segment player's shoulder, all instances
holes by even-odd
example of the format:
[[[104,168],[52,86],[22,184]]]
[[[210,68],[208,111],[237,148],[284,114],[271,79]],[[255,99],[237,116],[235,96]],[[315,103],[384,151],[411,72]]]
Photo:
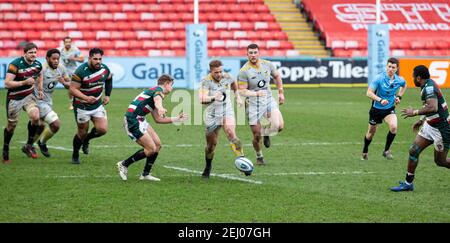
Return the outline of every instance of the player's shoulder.
[[[272,64],[271,61],[264,59],[260,59],[260,64],[267,65],[271,65]]]
[[[240,72],[244,72],[249,70],[251,67],[250,62],[248,61],[241,67]]]
[[[22,58],[24,57],[19,57],[14,59],[9,63],[15,66],[19,66],[19,65],[24,63],[26,61]]]
[[[66,70],[65,66],[61,63],[59,63],[57,69],[62,72],[66,72]]]
[[[226,72],[223,73],[223,78],[226,79],[233,79],[232,75]]]
[[[109,71],[110,71],[109,67],[105,64],[104,63],[100,64],[102,65],[102,68],[107,69]]]
[[[405,78],[403,76],[397,75],[398,80],[402,82],[406,82]]]

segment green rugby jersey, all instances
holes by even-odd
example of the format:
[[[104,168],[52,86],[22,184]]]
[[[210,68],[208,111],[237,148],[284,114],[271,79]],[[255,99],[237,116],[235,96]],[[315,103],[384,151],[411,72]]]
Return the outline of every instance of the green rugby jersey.
[[[432,98],[436,98],[438,101],[438,108],[437,112],[434,112],[426,115],[426,119],[427,123],[431,126],[439,129],[444,127],[449,126],[449,120],[448,122],[449,114],[447,104],[439,88],[436,84],[432,79],[428,79],[427,81],[421,89],[421,99],[425,105],[427,99]]]
[[[14,82],[20,82],[25,80],[31,77],[35,78],[36,83],[35,84],[36,86],[41,71],[42,69],[42,65],[39,61],[35,60],[31,65],[26,62],[24,57],[20,57],[15,59],[9,64],[7,72],[15,75]],[[33,85],[24,85],[16,88],[8,89],[7,98],[14,100],[21,100],[29,95],[33,93]]]
[[[135,98],[131,103],[128,108],[126,113],[125,116],[130,117],[143,117],[155,109],[154,97],[158,96],[158,95],[164,98],[163,90],[160,86],[157,86],[150,88],[142,92],[137,96]]]
[[[110,70],[105,64],[101,64],[101,68],[98,70],[94,70],[90,68],[87,62],[78,67],[75,72],[72,76],[72,81],[81,84],[80,91],[85,95],[89,96],[93,96],[98,100],[93,104],[87,104],[81,99],[74,97],[73,104],[74,108],[79,108],[85,110],[93,110],[99,107],[102,103],[102,98],[103,86],[110,74]]]

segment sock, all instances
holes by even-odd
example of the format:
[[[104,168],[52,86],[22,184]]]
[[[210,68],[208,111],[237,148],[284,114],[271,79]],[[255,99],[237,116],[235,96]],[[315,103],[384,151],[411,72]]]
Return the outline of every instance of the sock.
[[[90,140],[97,137],[99,137],[101,136],[96,133],[96,128],[94,128],[96,127],[92,128],[90,132],[88,134],[83,142],[86,143],[90,142],[88,141]]]
[[[236,157],[243,156],[244,156],[243,150],[241,142],[238,138],[233,139],[230,143],[230,146]]]
[[[147,156],[145,167],[144,165],[144,169],[142,175],[145,176],[149,174],[154,163],[158,155],[158,152],[157,152],[155,153],[154,153],[148,157]]]
[[[146,157],[143,149],[141,149],[136,152],[122,163],[126,168],[135,162],[140,160]]]
[[[408,184],[411,184],[413,182],[414,178],[414,174],[407,172],[405,180]]]
[[[78,153],[81,147],[82,143],[82,142],[77,135],[76,133],[73,139],[73,151],[74,153]]]
[[[43,132],[45,127],[46,126],[37,126],[36,132],[34,137],[33,138],[33,144],[37,141]]]
[[[206,167],[211,167],[212,161],[214,157],[214,151],[209,153],[208,152],[207,148],[205,148],[205,155]]]
[[[365,135],[364,137],[364,144],[363,153],[367,153],[368,152],[368,148],[372,140],[368,140]]]
[[[29,121],[28,124],[28,135],[27,144],[31,145],[33,144],[33,140],[37,130],[37,127],[39,126],[31,124],[31,121]]]
[[[384,152],[385,151],[389,150],[390,147],[396,135],[397,134],[394,134],[389,131],[386,138],[386,143],[385,148]]]
[[[6,150],[9,149],[9,144],[12,138],[13,134],[13,132],[9,132],[6,127],[4,130],[4,149],[3,147],[4,151],[6,147]]]
[[[257,151],[256,154],[257,159],[258,158],[262,158],[263,156],[263,155],[262,151]]]
[[[46,127],[43,132],[41,138],[41,143],[46,144],[47,141],[52,137],[53,137],[54,134],[49,127]]]

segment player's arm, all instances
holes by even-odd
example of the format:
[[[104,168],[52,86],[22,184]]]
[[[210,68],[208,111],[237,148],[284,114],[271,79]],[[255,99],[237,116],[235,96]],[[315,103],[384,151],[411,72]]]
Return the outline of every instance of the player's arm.
[[[236,80],[233,80],[232,84],[231,82],[231,91],[232,89],[235,95],[236,101],[239,106],[242,106],[243,104],[243,102],[241,98],[239,93],[238,84]]]
[[[71,58],[73,60],[79,62],[84,62],[84,57],[79,49],[78,49],[77,53]]]
[[[16,78],[17,68],[15,65],[11,64],[10,63],[5,79],[4,84],[6,89],[12,89],[20,87],[26,85],[32,85],[35,83],[35,79],[32,77],[29,78],[23,81],[18,82],[13,80]]]
[[[92,96],[88,96],[84,94],[80,91],[81,85],[81,79],[77,74],[73,74],[75,75],[72,75],[72,80],[70,84],[69,91],[69,93],[73,96],[86,102],[86,103],[93,104],[97,100],[96,98]]]
[[[158,114],[158,110],[153,110],[151,113],[156,123],[162,124],[166,124],[178,122],[182,122],[187,120],[188,118],[188,116],[186,114],[182,113],[180,114],[176,117],[169,117],[161,116]]]
[[[284,96],[283,84],[282,81],[281,76],[277,70],[273,67],[274,68],[273,75],[272,75],[275,81],[278,92],[279,98],[279,103],[280,105],[284,104],[285,99]]]
[[[405,82],[405,85],[400,87],[398,92],[395,98],[395,104],[399,104],[405,92],[407,87]]]
[[[254,91],[248,90],[248,85],[247,81],[246,76],[245,74],[240,73],[238,77],[238,88],[240,95],[247,97],[264,96],[265,96],[266,92],[262,91]]]
[[[439,111],[438,110],[438,101],[437,97],[432,97],[426,99],[425,103],[421,109],[414,109],[410,107],[403,109],[402,110],[402,115],[404,118],[417,116],[420,115],[425,115]]]
[[[38,95],[37,99],[42,99],[44,98],[43,89],[43,73],[42,70],[37,78]]]
[[[223,93],[218,92],[213,96],[209,96],[208,94],[208,90],[203,88],[200,88],[199,91],[199,99],[202,105],[203,104],[209,104],[217,100],[220,101],[225,97],[221,94]]]
[[[67,89],[69,89],[70,85],[70,78],[67,73],[66,68],[65,70],[64,66],[60,65],[59,68],[61,68],[60,77],[59,75],[58,82],[59,82]]]
[[[105,97],[103,99],[103,104],[106,105],[109,103],[110,97],[112,90],[112,82],[113,84],[112,78],[112,74],[111,72],[105,82]]]
[[[369,87],[366,93],[367,97],[368,97],[372,100],[378,102],[379,102],[383,105],[385,105],[389,103],[390,102],[386,99],[384,99],[380,97],[375,94],[375,90],[371,87]]]

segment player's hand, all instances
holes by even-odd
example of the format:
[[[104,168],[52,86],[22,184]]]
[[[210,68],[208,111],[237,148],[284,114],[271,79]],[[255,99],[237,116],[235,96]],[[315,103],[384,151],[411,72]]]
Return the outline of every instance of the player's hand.
[[[159,117],[164,117],[167,111],[165,108],[160,108],[162,109],[157,109],[157,113]]]
[[[267,92],[264,90],[260,90],[255,92],[256,95],[255,96],[259,97],[263,97],[267,95]]]
[[[419,120],[415,122],[412,127],[414,133],[417,133],[422,125],[423,125],[424,121],[423,120]]]
[[[401,110],[402,115],[406,120],[406,118],[415,116],[418,114],[414,114],[414,109],[410,107],[406,108]]]
[[[398,105],[400,102],[401,101],[399,97],[396,97],[395,100],[395,105]]]
[[[242,107],[244,104],[240,96],[236,96],[236,101],[239,107]]]
[[[183,122],[187,120],[188,119],[188,115],[184,113],[180,113],[177,117],[177,122]]]
[[[37,95],[38,94],[37,98],[40,100],[43,100],[44,98],[44,94],[42,90],[38,91]]]
[[[109,103],[110,99],[110,97],[108,96],[104,96],[103,99],[103,105],[107,105]]]
[[[24,82],[25,84],[26,85],[34,85],[35,83],[35,79],[32,77],[27,78]]]
[[[381,105],[385,106],[385,105],[389,104],[389,101],[387,99],[383,99],[380,101]]]
[[[87,99],[84,101],[89,104],[93,104],[98,100],[93,96],[87,96]]]
[[[279,93],[279,105],[283,105],[285,101],[284,94],[283,93]]]
[[[223,101],[223,99],[224,97],[222,92],[216,92],[214,96],[215,100],[218,101]]]

